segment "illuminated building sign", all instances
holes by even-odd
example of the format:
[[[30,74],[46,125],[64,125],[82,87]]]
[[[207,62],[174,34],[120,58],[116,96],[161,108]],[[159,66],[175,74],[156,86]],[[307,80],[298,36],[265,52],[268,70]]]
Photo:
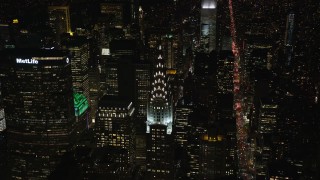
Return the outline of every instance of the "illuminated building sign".
[[[16,63],[19,64],[39,64],[39,61],[43,61],[41,63],[45,61],[61,61],[62,63],[63,59],[67,65],[70,61],[71,60],[67,57],[33,57],[29,58],[16,58]]]
[[[38,64],[38,60],[32,59],[33,58],[29,59],[16,58],[16,63],[21,64]]]
[[[83,94],[78,93],[74,93],[73,95],[74,99],[74,106],[75,112],[75,116],[80,116],[87,110],[89,106],[88,102],[86,98]]]

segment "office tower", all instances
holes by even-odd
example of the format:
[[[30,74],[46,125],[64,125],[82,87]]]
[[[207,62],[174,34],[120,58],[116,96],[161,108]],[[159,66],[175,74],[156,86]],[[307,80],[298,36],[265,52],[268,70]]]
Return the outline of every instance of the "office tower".
[[[111,59],[109,58],[105,65],[105,76],[102,76],[100,80],[103,82],[105,89],[105,91],[106,95],[110,95],[115,96],[119,95],[119,83],[118,66],[118,62],[113,59]],[[103,75],[103,72],[102,73]]]
[[[134,99],[136,106],[136,117],[135,121],[136,137],[136,144],[135,148],[136,156],[135,162],[139,165],[145,169],[146,163],[146,131],[147,111],[147,107],[149,98],[149,94],[151,87],[151,63],[142,61],[138,61],[134,63],[134,76],[135,84],[134,82],[135,95]]]
[[[63,49],[68,50],[70,58],[72,59],[71,63],[72,79],[74,98],[75,113],[77,124],[77,132],[81,132],[85,129],[89,127],[91,123],[89,109],[89,105],[88,101],[90,100],[89,87],[89,79],[88,75],[89,71],[88,66],[89,66],[88,62],[89,56],[89,45],[85,36],[70,36],[69,34],[65,34],[65,36],[61,36],[62,40],[61,41],[61,45]]]
[[[146,38],[146,42],[148,46],[147,56],[149,59],[153,59],[157,57],[158,56],[157,51],[158,46],[161,45],[163,54],[162,55],[165,61],[165,65],[167,69],[173,69],[177,68],[176,66],[181,57],[182,53],[182,48],[180,40],[180,34],[166,27],[156,27],[152,28],[148,28],[145,33]]]
[[[61,34],[68,33],[72,33],[71,28],[70,21],[70,17],[69,6],[48,6],[48,12],[49,20],[49,24],[53,32],[55,40],[56,40],[55,44],[59,46],[61,38],[60,39]]]
[[[112,18],[111,22],[113,26],[113,27],[122,28],[124,24],[124,6],[122,3],[116,2],[105,2],[100,4],[100,10],[101,14],[103,14],[107,15],[111,18]]]
[[[215,78],[216,62],[217,55],[214,50],[213,52],[209,54],[205,53],[196,53],[194,63],[194,72],[195,86],[196,86],[195,90],[194,103],[198,103],[213,107],[214,105],[215,97],[214,99],[214,94],[216,90]]]
[[[216,179],[228,176],[231,173],[235,173],[237,172],[232,172],[226,171],[226,153],[227,155],[226,146],[226,140],[224,136],[225,133],[220,130],[216,127],[215,128],[211,128],[208,130],[208,134],[206,134],[202,137],[201,152],[201,173],[205,180],[206,179]]]
[[[292,46],[293,42],[293,38],[294,24],[294,18],[295,14],[292,12],[288,14],[287,19],[286,25],[285,40],[285,45],[288,46]]]
[[[264,177],[268,177],[268,167],[273,158],[277,159],[277,158],[273,156],[279,153],[277,153],[273,154],[274,150],[274,145],[279,142],[275,139],[277,139],[275,135],[277,130],[277,121],[279,108],[277,103],[274,102],[274,99],[270,98],[261,98],[260,103],[258,107],[259,115],[258,113],[257,132],[258,132],[257,145],[256,162],[257,176],[261,178]]]
[[[225,137],[223,139],[225,143],[225,176],[232,177],[234,177],[237,173],[237,150],[236,129],[236,121],[234,117],[233,104],[233,94],[218,94],[216,107],[217,114],[216,118],[217,122],[221,128],[221,132],[223,132],[223,134],[221,134]]]
[[[43,179],[47,177],[55,167],[61,157],[68,149],[72,140],[73,129],[75,121],[74,115],[71,68],[71,63],[65,52],[54,50],[13,49],[1,52],[2,61],[0,66],[5,75],[1,80],[1,89],[7,124],[8,145],[10,177],[16,179],[26,178],[30,179],[37,178]]]
[[[295,14],[292,12],[288,14],[287,19],[286,25],[285,40],[284,45],[285,43],[285,50],[287,58],[286,63],[284,63],[288,66],[291,65],[292,61],[293,51],[293,38]]]
[[[258,132],[261,134],[271,134],[276,130],[278,111],[278,105],[271,99],[267,99],[265,98],[260,100],[261,103],[260,108],[259,117],[258,128]]]
[[[2,49],[8,47],[8,44],[9,46],[11,42],[10,41],[11,37],[10,39],[10,28],[9,24],[0,24],[0,49]]]
[[[89,63],[88,65],[89,53],[89,45],[85,36],[68,36],[63,39],[62,40],[62,44],[61,42],[63,49],[64,49],[68,50],[71,58],[72,58],[71,65],[72,74],[73,86],[73,90],[76,94],[77,93],[83,94],[86,98],[88,100],[90,99],[89,92],[89,86],[88,69]]]
[[[179,38],[179,34],[174,32],[168,32],[164,37],[163,39],[162,46],[164,50],[164,57],[166,60],[166,66],[168,69],[172,69],[176,68],[176,65],[180,57],[179,56],[180,50],[181,50],[179,46],[180,44]]]
[[[164,124],[152,124],[148,127],[150,128],[150,132],[148,137],[147,154],[147,167],[146,178],[149,179],[158,179],[160,180],[173,179],[172,171],[173,167],[173,152],[171,144],[171,139],[169,134],[167,134],[167,126]]]
[[[202,165],[201,163],[202,153],[202,147],[201,149],[202,139],[203,135],[207,134],[208,116],[208,111],[206,107],[201,106],[197,106],[190,115],[188,119],[188,128],[189,130],[187,136],[187,145],[186,149],[187,153],[187,169],[186,176],[190,179],[202,179],[201,169]]]
[[[119,96],[132,100],[134,104],[136,103],[134,97],[135,99],[136,94],[135,83],[135,72],[134,57],[132,56],[119,56],[121,57],[113,58],[105,58],[107,57],[102,58],[105,63],[105,72],[103,76],[100,76],[100,81],[103,82],[103,86],[105,87],[105,91],[104,94],[114,96]]]
[[[200,43],[202,48],[205,52],[209,53],[213,50],[216,50],[216,24],[217,4],[216,0],[202,0],[201,6],[200,31],[201,29],[200,36]]]
[[[224,94],[229,94],[233,93],[233,73],[234,63],[234,59],[232,51],[220,51],[218,55],[218,61],[217,80],[218,88],[219,88],[218,92]]]
[[[138,0],[106,0],[100,4],[100,10],[101,14],[108,16],[111,21],[111,26],[118,28],[122,28],[131,23],[135,23],[138,17],[138,4],[139,4]]]
[[[261,35],[255,35],[251,34],[253,35],[247,35],[246,43],[244,45],[244,56],[243,60],[241,64],[243,68],[241,69],[243,70],[240,78],[248,79],[251,84],[251,86],[253,86],[255,78],[255,73],[259,73],[259,71],[267,69],[271,69],[272,65],[278,65],[273,60],[271,54],[271,41],[264,36],[260,34]]]
[[[179,146],[180,147],[184,148],[187,146],[187,142],[188,138],[187,139],[188,133],[188,120],[189,116],[192,111],[192,106],[184,102],[184,99],[181,99],[178,103],[178,105],[176,106],[174,118],[174,123],[173,127],[174,137],[175,144]]]
[[[133,161],[134,154],[133,147],[134,149],[135,131],[133,125],[134,121],[133,120],[135,109],[132,102],[117,96],[105,96],[100,99],[99,104],[96,120],[95,129],[96,133],[97,147],[108,147],[106,146],[120,147],[123,149],[127,150],[128,156],[127,164],[131,164]]]
[[[135,77],[134,79],[135,73],[135,67],[134,62],[138,56],[138,48],[136,40],[112,40],[110,43],[110,56],[105,56],[100,58],[101,62],[101,82],[103,82],[105,89],[105,93],[108,95],[120,96],[132,100],[134,104],[136,103],[134,99],[135,95]]]
[[[146,164],[146,131],[147,111],[147,107],[149,99],[149,95],[151,87],[151,64],[147,62],[139,61],[134,64],[135,66],[135,82],[136,96],[135,98],[137,110],[136,119],[136,154],[136,163],[141,165],[141,166],[145,168]]]
[[[96,112],[98,108],[98,102],[102,95],[101,89],[101,85],[99,76],[99,72],[98,68],[94,65],[91,65],[89,69],[88,77],[89,81],[89,94],[90,98],[89,101],[90,105],[90,110],[91,122],[95,124]]]
[[[0,109],[0,132],[4,131],[6,128],[6,123],[4,110],[1,106]],[[0,96],[1,98],[1,94]]]
[[[148,106],[147,119],[147,133],[149,133],[149,126],[152,124],[162,124],[167,126],[167,134],[171,134],[172,130],[172,109],[171,100],[169,94],[167,90],[167,84],[166,73],[165,69],[164,60],[162,56],[162,49],[161,44],[158,48],[158,56],[154,63],[154,69],[152,85],[150,97]]]
[[[151,178],[162,179],[171,179],[172,171],[170,166],[172,163],[173,158],[170,154],[170,148],[172,151],[171,144],[172,122],[172,111],[171,102],[169,94],[167,90],[167,82],[164,62],[164,58],[162,56],[162,49],[161,45],[157,48],[158,56],[154,63],[153,82],[151,86],[151,92],[147,109],[147,173],[147,177]]]
[[[151,89],[151,64],[147,62],[144,62],[140,61],[135,63],[135,77],[137,93],[137,112],[139,117],[147,117],[147,108],[149,96],[149,93]]]

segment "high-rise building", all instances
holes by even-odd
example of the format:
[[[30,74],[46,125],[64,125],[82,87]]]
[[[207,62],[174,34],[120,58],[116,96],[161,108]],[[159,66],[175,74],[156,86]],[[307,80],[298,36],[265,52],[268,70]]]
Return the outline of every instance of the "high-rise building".
[[[119,95],[118,80],[118,69],[116,64],[109,61],[108,66],[106,69],[106,94],[109,95]]]
[[[90,110],[91,122],[94,123],[95,123],[95,118],[96,112],[98,108],[98,102],[102,95],[101,90],[101,85],[99,76],[99,72],[98,68],[94,65],[91,65],[89,69],[88,77],[89,81],[89,91],[90,101],[89,99],[90,106]]]
[[[89,94],[89,88],[88,69],[89,49],[89,45],[86,39],[86,37],[82,36],[69,36],[62,40],[62,45],[64,49],[68,50],[72,59],[71,64],[72,75],[73,85],[73,91],[76,93],[80,93],[84,95],[87,99],[90,99]]]
[[[163,124],[153,124],[148,128],[150,128],[150,132],[148,137],[147,148],[147,161],[146,168],[147,170],[146,175],[147,179],[158,179],[160,180],[173,179],[172,173],[173,165],[173,156],[172,158],[173,153],[170,138],[171,136],[167,134],[167,126]]]
[[[167,88],[167,82],[166,75],[165,62],[162,53],[162,49],[161,45],[157,47],[158,56],[154,63],[153,82],[151,86],[151,91],[148,104],[147,111],[147,158],[147,177],[155,179],[172,179],[172,168],[169,166],[173,164],[173,158],[170,154],[170,150],[172,150],[171,146],[172,120],[172,110],[170,97]]]
[[[112,17],[112,21],[111,21],[114,27],[118,27],[122,28],[122,27],[124,24],[124,5],[122,3],[116,2],[107,2],[105,3],[101,3],[100,6],[101,14],[105,14],[111,17]]]
[[[218,64],[217,81],[219,90],[218,91],[223,94],[233,93],[233,75],[234,59],[232,51],[220,51],[218,55]]]
[[[217,4],[216,0],[202,0],[201,6],[200,31],[201,29],[200,36],[200,43],[202,48],[208,53],[216,49],[216,24],[217,8]]]
[[[233,99],[233,94],[219,94],[217,98],[216,110],[217,112],[217,121],[219,124],[219,128],[221,125],[221,132],[223,132],[223,140],[225,144],[225,176],[227,176],[231,177],[236,175],[237,171],[237,149],[236,128],[236,121],[234,117],[233,105],[234,97]]]
[[[288,66],[292,63],[293,49],[293,40],[294,24],[295,14],[292,12],[288,14],[287,19],[286,25],[285,40],[285,49],[287,58],[286,65],[288,65]]]
[[[127,150],[128,154],[128,163],[132,163],[134,155],[134,149],[135,131],[133,127],[133,120],[135,109],[132,102],[117,96],[103,96],[99,102],[99,106],[97,114],[95,127],[96,133],[97,143],[97,147],[102,147],[111,146],[120,147],[123,149]]]
[[[34,178],[39,179],[46,178],[53,170],[63,154],[68,150],[72,137],[75,120],[74,115],[72,88],[71,63],[65,52],[54,50],[13,49],[12,49],[1,52],[2,61],[0,66],[5,75],[1,77],[1,89],[7,125],[8,151],[10,174],[11,178],[16,179],[21,179],[25,178],[30,179]]]
[[[185,104],[184,100],[182,99],[178,104],[175,111],[174,120],[173,130],[174,134],[174,140],[176,144],[183,148],[184,148],[187,146],[187,142],[188,138],[187,139],[188,133],[188,120],[189,116],[192,111],[192,106]]]
[[[6,123],[4,109],[2,108],[0,108],[0,132],[4,131],[6,128]]]
[[[61,34],[67,33],[71,33],[70,17],[69,6],[48,6],[49,24],[52,29],[53,32],[55,37],[54,37],[56,41],[55,43],[56,45],[60,45],[60,38]]]
[[[158,56],[155,62],[154,63],[154,69],[152,85],[149,103],[148,105],[147,120],[147,133],[151,132],[150,131],[150,127],[149,126],[153,124],[162,124],[167,126],[167,134],[171,134],[172,130],[172,108],[171,101],[167,88],[167,83],[166,74],[163,56],[162,55],[162,49],[161,44],[158,48]]]
[[[203,141],[201,145],[201,173],[205,180],[206,179],[216,179],[224,177],[228,175],[229,175],[229,171],[226,171],[226,143],[224,137],[221,132],[214,132],[218,130],[216,128],[213,132],[205,135],[202,138]]]
[[[278,131],[277,126],[278,126],[277,121],[279,114],[278,115],[279,107],[278,105],[273,99],[269,98],[261,98],[260,101],[258,121],[257,130],[259,135],[257,140],[258,140],[256,158],[256,163],[257,175],[260,177],[267,177],[268,175],[268,166],[272,159],[277,159],[277,157],[274,157],[279,153],[274,150],[274,145],[280,142],[278,140],[275,135],[277,134],[276,131]],[[276,152],[275,154],[272,152]]]
[[[187,138],[187,148],[186,148],[188,156],[187,161],[187,175],[188,179],[200,179],[202,178],[201,169],[202,166],[201,161],[201,149],[202,151],[201,145],[202,141],[201,137],[205,134],[207,133],[207,131],[205,127],[207,124],[208,119],[204,113],[206,111],[202,111],[204,108],[201,110],[195,109],[191,114],[189,119],[188,117],[188,126],[189,130]]]
[[[71,64],[72,78],[74,97],[75,112],[77,123],[77,131],[81,133],[84,129],[88,128],[91,123],[90,115],[89,110],[89,105],[88,101],[90,100],[89,83],[89,66],[88,62],[89,58],[89,45],[85,36],[71,36],[68,34],[64,34],[67,35],[62,38],[61,43],[63,49],[68,50],[70,58],[72,59]]]
[[[137,93],[137,106],[138,116],[145,117],[146,119],[147,115],[147,109],[148,99],[149,93],[151,89],[151,70],[150,63],[144,62],[139,62],[135,63],[135,76]]]
[[[262,134],[269,133],[267,134],[271,134],[276,130],[278,111],[278,105],[275,103],[271,101],[273,100],[268,99],[264,98],[266,99],[261,99],[261,104],[259,116],[258,128],[258,132]]]
[[[147,111],[147,107],[149,99],[149,94],[151,87],[151,67],[150,63],[140,61],[135,63],[135,82],[136,96],[135,98],[137,110],[136,117],[135,125],[136,129],[136,162],[137,164],[141,164],[142,167],[145,167],[146,163],[146,131]]]

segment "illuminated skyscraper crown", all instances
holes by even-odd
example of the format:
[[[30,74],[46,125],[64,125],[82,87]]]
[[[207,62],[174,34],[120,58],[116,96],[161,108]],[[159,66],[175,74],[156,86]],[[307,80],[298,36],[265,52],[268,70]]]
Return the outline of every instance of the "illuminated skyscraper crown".
[[[155,67],[154,72],[153,78],[154,80],[152,84],[151,97],[150,103],[159,102],[163,102],[168,104],[167,101],[168,101],[167,96],[167,92],[166,87],[167,89],[165,69],[164,62],[162,55],[161,54],[163,53],[159,53],[159,55],[158,55]],[[159,46],[159,51],[161,51],[161,46]]]
[[[148,105],[147,122],[147,132],[149,132],[149,126],[153,124],[163,124],[167,126],[167,134],[171,134],[172,130],[172,109],[168,94],[167,88],[166,75],[166,71],[165,62],[162,55],[162,49],[161,44],[158,48],[158,52],[159,52],[156,59],[154,63],[154,71],[153,78],[152,87],[150,95],[150,100]]]

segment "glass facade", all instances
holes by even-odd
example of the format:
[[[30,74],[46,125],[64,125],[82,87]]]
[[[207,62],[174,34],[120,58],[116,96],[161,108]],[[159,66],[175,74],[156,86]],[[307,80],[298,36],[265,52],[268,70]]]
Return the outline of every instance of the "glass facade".
[[[26,51],[13,50],[4,53],[6,61],[1,62],[1,67],[5,72],[6,76],[1,77],[3,102],[6,116],[7,125],[8,145],[10,176],[15,179],[19,179],[46,178],[54,169],[60,158],[68,150],[74,119],[71,71],[69,60],[61,51],[34,50]],[[15,59],[31,59],[38,64],[18,63]]]

